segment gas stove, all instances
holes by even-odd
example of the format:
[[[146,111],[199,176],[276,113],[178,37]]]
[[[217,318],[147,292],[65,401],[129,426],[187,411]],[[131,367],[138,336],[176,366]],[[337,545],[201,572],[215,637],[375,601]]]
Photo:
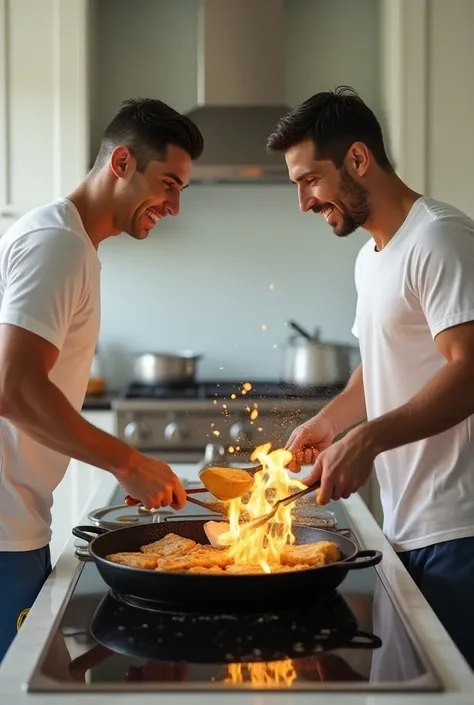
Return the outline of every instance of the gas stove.
[[[344,388],[344,383],[314,387],[305,387],[290,385],[277,381],[260,381],[240,382],[230,380],[226,381],[204,381],[183,387],[171,387],[159,385],[142,385],[131,382],[111,403],[116,416],[116,427],[118,437],[134,446],[141,452],[159,457],[168,462],[198,462],[203,456],[205,446],[211,442],[219,442],[242,462],[248,459],[253,449],[261,443],[271,439],[274,447],[284,445],[291,432],[295,427],[315,414],[332,398]]]
[[[120,400],[131,399],[166,399],[170,400],[187,399],[231,399],[233,394],[237,397],[244,396],[248,399],[277,399],[330,398],[344,388],[345,382],[325,385],[305,386],[287,383],[277,380],[242,382],[231,380],[210,381],[196,381],[195,383],[182,386],[160,384],[150,385],[132,382],[123,389],[118,396]]]
[[[27,685],[29,692],[176,692],[264,690],[314,692],[328,691],[389,692],[433,692],[442,690],[440,681],[401,616],[381,573],[376,567],[350,572],[338,589],[303,607],[297,595],[289,595],[287,609],[273,612],[223,614],[210,610],[197,613],[191,607],[178,613],[160,608],[154,603],[115,593],[104,583],[92,561],[84,561],[77,570],[76,580]],[[340,502],[331,507],[337,518],[337,530],[348,526]],[[163,516],[162,521],[192,519],[192,513],[178,512],[171,516]],[[111,503],[119,503],[123,498],[119,490]]]

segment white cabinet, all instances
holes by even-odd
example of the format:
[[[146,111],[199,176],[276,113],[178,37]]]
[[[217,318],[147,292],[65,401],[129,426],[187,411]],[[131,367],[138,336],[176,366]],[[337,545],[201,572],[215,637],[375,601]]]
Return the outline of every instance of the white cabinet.
[[[99,484],[103,480],[105,471],[101,469],[74,459],[72,459],[67,472],[68,477],[67,482],[69,488],[70,496],[71,515],[74,521],[78,521],[83,514]],[[115,415],[110,411],[84,411],[82,414],[84,418],[94,425],[106,432],[115,435]]]
[[[471,162],[474,157],[474,131],[472,127],[472,115],[474,108],[474,44],[471,37],[474,20],[474,3],[470,0],[382,0],[382,77],[384,106],[387,117],[389,147],[399,174],[412,188],[429,196],[452,204],[474,217],[472,190]]]
[[[53,565],[57,560],[65,545],[70,539],[72,527],[80,521],[93,496],[101,483],[106,479],[107,473],[103,470],[91,465],[72,459],[62,481],[53,493],[52,524],[52,539],[50,545]],[[115,435],[115,414],[111,411],[84,411],[82,414],[84,418],[105,432]]]
[[[381,528],[383,523],[383,512],[380,497],[380,489],[376,474],[374,470],[365,486],[360,489],[358,493]]]
[[[0,235],[23,213],[34,207],[70,192],[86,176],[89,148],[88,119],[87,44],[87,0],[68,0],[62,3],[55,0],[0,0]]]

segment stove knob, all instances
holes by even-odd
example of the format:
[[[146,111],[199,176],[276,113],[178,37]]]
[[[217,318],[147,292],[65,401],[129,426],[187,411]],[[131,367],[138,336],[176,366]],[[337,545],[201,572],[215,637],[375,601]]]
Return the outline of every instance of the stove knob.
[[[127,423],[124,429],[124,435],[127,440],[134,443],[138,441],[140,436],[139,431],[139,424],[135,421]]]
[[[252,440],[252,431],[251,427],[247,424],[243,422],[237,422],[230,427],[229,432],[231,439],[235,442],[242,442],[246,441],[248,442]]]
[[[128,441],[134,444],[147,439],[150,435],[149,430],[146,426],[135,421],[131,421],[125,426],[124,431],[124,435],[127,440]]]
[[[187,434],[185,428],[180,424],[176,422],[170,422],[166,427],[164,431],[165,438],[171,443],[177,443],[182,441],[186,438]]]

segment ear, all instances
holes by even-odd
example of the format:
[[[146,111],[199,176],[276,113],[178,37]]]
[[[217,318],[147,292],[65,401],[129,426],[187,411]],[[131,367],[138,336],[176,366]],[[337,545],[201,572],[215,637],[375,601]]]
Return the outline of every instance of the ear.
[[[110,167],[112,171],[117,178],[124,178],[129,172],[135,168],[135,161],[133,156],[127,147],[119,146],[114,149],[110,157]]]
[[[348,150],[346,157],[346,166],[351,174],[361,177],[366,174],[371,160],[371,155],[369,150],[363,142],[354,142]]]

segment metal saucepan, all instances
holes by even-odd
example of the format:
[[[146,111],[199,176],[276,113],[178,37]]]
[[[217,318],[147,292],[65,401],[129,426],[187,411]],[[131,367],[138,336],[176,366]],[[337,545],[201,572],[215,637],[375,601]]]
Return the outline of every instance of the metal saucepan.
[[[299,335],[290,337],[284,352],[283,371],[282,380],[287,383],[302,386],[319,386],[344,383],[349,379],[351,372],[355,367],[352,358],[357,352],[357,347],[348,345],[321,341],[319,330],[312,335],[300,327],[297,323],[291,321],[287,324],[296,331]]]
[[[135,356],[133,370],[134,378],[134,382],[147,385],[185,386],[194,383],[196,378],[197,363],[202,357],[190,351],[185,351],[181,353],[171,353],[149,352],[142,353]]]
[[[299,571],[273,574],[227,575],[169,573],[123,566],[106,560],[105,555],[121,552],[138,552],[141,546],[160,539],[171,532],[203,544],[209,543],[204,530],[205,520],[188,520],[128,527],[110,531],[94,526],[77,526],[72,529],[73,535],[89,542],[89,551],[104,581],[113,589],[119,593],[152,600],[156,603],[174,607],[185,611],[191,608],[204,612],[226,609],[232,611],[283,608],[288,605],[288,600],[296,598],[300,601],[312,601],[318,593],[324,593],[334,590],[345,578],[349,570],[362,569],[379,564],[383,555],[377,550],[360,550],[354,541],[341,533],[311,527],[293,526],[296,544],[306,544],[321,541],[332,541],[337,544],[343,558],[337,563],[323,567]]]

